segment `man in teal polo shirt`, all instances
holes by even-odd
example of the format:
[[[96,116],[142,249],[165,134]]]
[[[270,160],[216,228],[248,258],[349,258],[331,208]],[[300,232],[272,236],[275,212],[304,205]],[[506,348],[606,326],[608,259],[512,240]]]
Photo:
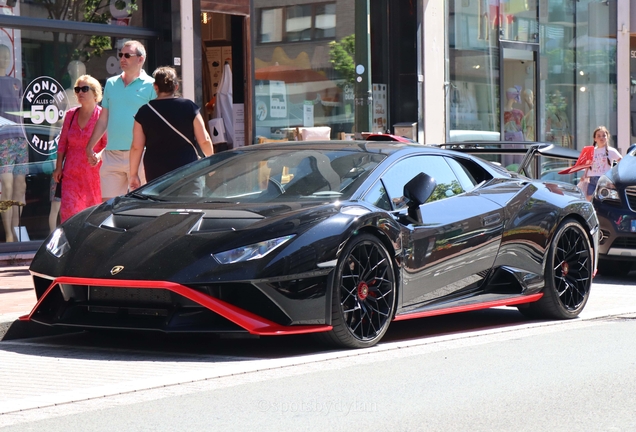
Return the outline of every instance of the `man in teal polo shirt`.
[[[157,97],[153,87],[154,81],[142,68],[146,57],[145,47],[138,41],[127,41],[118,54],[120,59],[120,65],[123,72],[119,75],[108,79],[105,86],[101,113],[87,146],[86,151],[89,163],[94,166],[101,158],[103,162],[100,171],[100,176],[103,201],[127,193],[129,181],[129,154],[131,146],[134,121],[134,116],[140,107]],[[106,130],[108,134],[107,148],[100,154],[95,154],[93,149]],[[142,178],[142,185],[146,180]]]

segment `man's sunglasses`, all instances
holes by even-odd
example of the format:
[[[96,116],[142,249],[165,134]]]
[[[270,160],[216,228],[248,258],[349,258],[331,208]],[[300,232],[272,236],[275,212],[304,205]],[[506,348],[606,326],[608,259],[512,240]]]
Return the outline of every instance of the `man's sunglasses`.
[[[138,56],[138,54],[124,53],[120,53],[122,52],[118,53],[118,57],[121,59],[122,57],[126,57],[124,58],[128,59],[132,57]]]
[[[89,86],[83,86],[81,87],[77,86],[73,88],[75,93],[80,93],[80,91],[84,93],[85,93],[93,89]]]

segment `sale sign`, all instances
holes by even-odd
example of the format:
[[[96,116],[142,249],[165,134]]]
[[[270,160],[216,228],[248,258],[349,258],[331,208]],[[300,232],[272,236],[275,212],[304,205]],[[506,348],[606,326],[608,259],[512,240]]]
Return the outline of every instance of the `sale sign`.
[[[57,81],[50,77],[42,76],[32,81],[24,91],[22,99],[22,112],[25,137],[33,149],[37,152],[44,155],[51,155],[56,153],[65,112],[68,108],[68,99],[65,91]],[[35,125],[40,127],[27,128],[27,125]]]

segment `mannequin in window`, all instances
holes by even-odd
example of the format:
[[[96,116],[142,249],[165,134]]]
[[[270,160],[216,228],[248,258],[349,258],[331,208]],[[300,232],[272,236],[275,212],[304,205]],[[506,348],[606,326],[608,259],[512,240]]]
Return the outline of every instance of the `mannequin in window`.
[[[514,103],[521,103],[521,86],[515,86],[509,88],[506,92],[506,104],[504,110],[504,141],[523,141],[524,139],[522,128],[522,121],[524,117],[523,111],[514,107]]]
[[[559,146],[573,148],[572,136],[570,134],[570,126],[567,114],[567,100],[558,89],[554,92],[549,94],[546,103],[546,139]]]
[[[535,128],[536,120],[534,106],[534,99],[533,90],[527,89],[522,91],[521,96],[524,103],[526,107],[526,112],[523,118],[522,125],[522,130],[526,141],[536,141]]]
[[[70,78],[71,87],[65,90],[67,96],[68,106],[69,109],[80,105],[75,94],[73,87],[74,84],[80,76],[86,75],[86,67],[84,63],[78,60],[72,60],[67,67]],[[51,233],[56,228],[58,221],[58,216],[61,204],[61,199],[55,196],[55,191],[57,183],[51,178],[50,198],[51,202],[50,212],[48,221]]]
[[[506,89],[506,104],[504,107],[504,141],[520,142],[525,140],[522,129],[522,123],[524,116],[524,112],[513,105],[521,102],[521,86],[515,86]],[[517,169],[517,164],[521,162],[524,156],[508,155],[502,156],[502,165],[508,169],[513,171]],[[521,144],[508,144],[507,147],[516,147],[521,146]]]
[[[25,203],[26,184],[25,177],[28,172],[28,145],[19,128],[15,128],[15,133],[4,137],[0,142],[0,177],[1,191],[0,200],[5,201],[11,200]],[[21,109],[22,86],[20,80],[7,74],[11,71],[12,51],[8,46],[0,44],[0,116],[5,119],[18,124],[22,123],[18,113]],[[19,224],[19,217],[22,207],[12,206],[2,213],[2,219],[6,242],[15,242],[14,230]]]

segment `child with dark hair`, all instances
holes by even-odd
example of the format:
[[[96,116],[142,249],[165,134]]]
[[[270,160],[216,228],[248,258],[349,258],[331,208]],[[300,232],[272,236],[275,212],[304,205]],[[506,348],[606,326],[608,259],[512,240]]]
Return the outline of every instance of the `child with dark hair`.
[[[587,162],[590,166],[586,171],[585,176],[588,180],[587,190],[585,191],[586,199],[591,200],[600,177],[608,171],[612,167],[614,163],[620,161],[622,157],[618,151],[609,145],[610,139],[610,134],[608,130],[605,126],[599,126],[593,131],[594,149],[593,155]]]

